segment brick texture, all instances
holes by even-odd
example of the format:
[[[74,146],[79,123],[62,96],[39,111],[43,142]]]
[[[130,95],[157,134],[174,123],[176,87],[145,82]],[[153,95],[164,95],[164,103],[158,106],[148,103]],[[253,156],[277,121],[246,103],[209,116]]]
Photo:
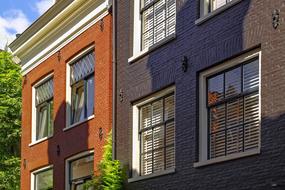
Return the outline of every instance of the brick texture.
[[[103,129],[104,138],[105,138],[111,129],[112,123],[112,31],[112,17],[110,14],[103,18],[104,28],[102,32],[98,22],[60,50],[60,61],[58,58],[58,53],[54,54],[24,77],[23,88],[23,102],[22,125],[22,134],[21,155],[22,159],[21,174],[21,190],[29,190],[31,185],[30,182],[31,172],[35,170],[49,165],[53,165],[54,171],[54,190],[65,190],[65,161],[68,157],[94,148],[94,170],[97,171],[97,165],[101,159],[102,155],[102,148],[104,144],[104,140],[99,140],[99,128]],[[62,131],[66,124],[65,122],[66,118],[66,64],[69,60],[91,44],[95,44],[95,118],[88,121],[67,131]],[[50,73],[54,74],[54,136],[48,140],[30,147],[31,139],[31,130],[32,94],[32,86],[44,77]],[[60,155],[57,154],[57,146],[60,146]],[[26,167],[24,167],[24,160],[26,160]]]
[[[132,64],[128,63],[128,58],[132,56],[132,31],[133,21],[132,14],[133,6],[130,1],[119,1],[117,10],[118,34],[117,47],[118,56],[117,65],[117,100],[116,111],[117,121],[116,150],[118,159],[131,170],[132,160],[132,102],[154,92],[162,89],[171,84],[176,84],[176,172],[173,174],[126,184],[126,189],[144,189],[148,190],[155,189],[187,189],[203,190],[226,189],[248,189],[252,190],[285,189],[285,104],[283,99],[285,92],[285,24],[284,20],[285,14],[285,0],[243,0],[230,8],[199,25],[195,25],[195,21],[199,16],[199,0],[177,0],[177,22],[175,39],[141,58]],[[234,57],[255,47],[260,47],[262,52],[261,61],[261,113],[262,117],[261,124],[261,154],[249,157],[198,168],[193,168],[193,163],[197,161],[198,153],[198,104],[198,80],[199,72],[223,61]],[[272,26],[272,13],[274,9],[280,9],[280,26],[275,30]],[[186,73],[182,72],[181,63],[183,56],[187,56],[189,60],[189,67]],[[119,102],[119,93],[121,89],[124,93],[124,102]],[[271,186],[276,183],[276,187]]]

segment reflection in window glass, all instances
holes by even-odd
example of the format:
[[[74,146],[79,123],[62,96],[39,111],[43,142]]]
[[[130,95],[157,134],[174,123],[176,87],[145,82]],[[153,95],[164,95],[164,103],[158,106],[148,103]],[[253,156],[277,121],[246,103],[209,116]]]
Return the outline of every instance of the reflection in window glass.
[[[208,78],[208,103],[207,107],[208,111],[208,136],[209,150],[208,155],[209,159],[228,155],[258,148],[259,142],[259,71],[258,60],[254,60],[250,62],[228,70]],[[225,90],[225,96],[224,93],[224,88]]]
[[[48,170],[47,170],[34,174],[35,176],[35,190],[52,190],[53,188],[53,171],[54,170],[50,169]]]
[[[94,155],[91,155],[84,157],[70,162],[70,180],[71,190],[81,190],[86,182],[89,180],[91,180],[92,176],[94,173]]]
[[[223,99],[224,95],[224,76],[225,75],[222,74],[218,75],[209,79],[208,80],[208,104],[213,104]]]

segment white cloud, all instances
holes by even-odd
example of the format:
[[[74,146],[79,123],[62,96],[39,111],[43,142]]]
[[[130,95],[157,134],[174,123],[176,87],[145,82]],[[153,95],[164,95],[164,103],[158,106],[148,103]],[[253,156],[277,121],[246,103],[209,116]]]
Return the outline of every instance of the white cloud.
[[[30,24],[28,19],[24,13],[20,10],[10,10],[6,12],[5,12],[1,15],[0,16],[0,49],[3,49],[7,43],[11,43],[15,38],[16,34],[19,34],[23,32],[29,25]]]
[[[39,15],[42,15],[44,13],[54,4],[55,0],[38,0],[40,1],[36,2],[36,9]]]

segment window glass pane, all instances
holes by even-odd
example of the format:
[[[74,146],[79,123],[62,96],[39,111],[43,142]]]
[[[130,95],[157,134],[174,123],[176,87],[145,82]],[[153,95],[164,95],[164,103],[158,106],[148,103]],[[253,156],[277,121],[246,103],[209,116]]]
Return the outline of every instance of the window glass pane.
[[[218,75],[209,79],[208,82],[208,105],[213,104],[223,99],[224,95],[224,76],[225,75],[222,74]]]
[[[237,68],[232,70],[225,73],[225,93],[226,97],[228,97],[236,95],[241,93],[241,67],[239,67]]]
[[[89,53],[73,64],[71,66],[71,83],[72,85],[84,78],[88,76],[90,74],[94,72],[94,65],[95,61],[94,52],[90,52],[92,53]]]
[[[76,86],[71,90],[73,91],[72,98],[72,108],[73,112],[72,123],[75,123],[80,121],[84,119],[84,87],[82,83],[80,86]]]
[[[141,138],[142,144],[142,148],[141,152],[143,153],[147,152],[152,151],[153,147],[153,135],[152,130],[148,130],[144,132],[142,132],[142,140]]]
[[[53,79],[51,79],[46,82],[42,84],[36,88],[36,106],[52,98],[53,98],[54,90],[53,83]]]
[[[53,101],[54,100],[50,101],[48,105],[49,105],[49,111],[48,109],[49,113],[49,117],[48,128],[48,136],[51,136],[53,133],[54,129],[53,125],[54,121],[53,116]]]
[[[164,162],[165,164],[164,157],[164,149],[158,149],[154,151],[153,154],[153,172],[155,172],[159,171],[164,170]]]
[[[174,150],[175,132],[175,122],[171,119],[174,119],[174,112],[175,108],[174,103],[174,95],[169,95],[164,97],[146,105],[140,108],[140,129],[141,153],[140,157],[141,161],[141,175],[146,175],[155,172],[163,170],[166,168],[170,168],[175,166],[175,154]]]
[[[142,34],[143,32],[142,40],[142,44],[143,50],[145,47],[149,47],[153,45],[154,41],[153,42],[154,37],[153,36],[154,18],[154,14],[153,7],[151,7],[143,12],[142,20]]]
[[[146,128],[151,126],[151,114],[152,116],[151,110],[151,106],[149,103],[149,105],[142,107],[140,113],[141,114],[140,119],[141,125],[140,123],[141,128]]]
[[[210,133],[215,133],[217,132],[225,129],[225,106],[223,103],[222,105],[214,107],[210,109],[210,122],[209,120],[210,128]]]
[[[71,162],[71,180],[80,179],[85,177],[92,176],[94,172],[94,156],[92,155],[85,157]]]
[[[174,95],[171,96],[166,98],[165,99],[165,104],[164,102],[165,106],[164,110],[165,116],[165,120],[173,119],[174,117]]]
[[[163,120],[163,100],[161,100],[154,102],[152,105],[152,125],[155,125],[161,123]]]
[[[243,98],[239,98],[235,100],[228,103],[227,106],[227,128],[235,127],[241,125],[243,125]]]
[[[242,125],[240,126],[228,129],[227,132],[227,155],[240,152],[243,151],[243,127]]]
[[[214,158],[258,148],[259,144],[260,129],[259,122],[259,70],[258,61],[254,61],[241,66],[225,72],[217,76],[208,79],[208,123],[209,127],[208,140],[210,153],[208,153],[209,159]],[[216,101],[218,96],[219,95],[214,96],[213,94],[222,94],[222,85],[225,81],[225,93],[226,99],[219,98],[223,101]],[[216,102],[216,106],[211,102]],[[223,80],[224,75],[226,80]]]
[[[34,190],[52,190],[53,188],[53,170],[51,169],[49,170],[35,174],[35,183],[36,189]]]
[[[142,0],[142,4],[143,9],[142,16],[142,49],[149,47],[162,40],[168,36],[175,33],[176,17],[176,1],[174,0],[160,0],[155,3],[151,3],[154,1],[152,0]]]
[[[245,125],[245,150],[248,150],[253,149],[258,147],[259,143],[260,130],[259,123],[259,97],[258,93],[254,93],[254,94],[246,96],[244,101],[245,101],[244,105],[245,113],[244,117]]]
[[[243,90],[245,91],[257,88],[259,85],[259,67],[258,60],[256,60],[248,64],[244,65],[243,74]]]
[[[152,152],[150,152],[142,154],[141,159],[141,175],[147,175],[152,173],[152,167],[153,169],[152,162],[153,164],[152,159],[153,161],[152,156]]]
[[[164,144],[164,126],[158,126],[160,127],[155,127],[153,130],[153,149],[162,148],[163,148]]]
[[[210,135],[210,158],[214,158],[218,157],[226,155],[225,154],[225,131],[221,131]]]
[[[94,110],[94,85],[95,87],[94,82],[94,76],[91,77],[86,81],[87,85],[87,117],[91,116],[92,114],[93,116]]]
[[[48,107],[46,104],[45,106],[38,108],[38,120],[37,131],[37,135],[36,140],[38,140],[48,136]]]
[[[154,22],[155,29],[154,31],[155,39],[154,43],[158,42],[164,38],[165,38],[166,30],[165,32],[166,28],[165,22],[166,16],[166,4],[165,6],[166,0],[161,0],[155,4],[154,7],[154,13],[155,17]]]
[[[231,1],[233,0],[210,0],[210,4],[211,6],[210,11],[213,11],[225,5]]]

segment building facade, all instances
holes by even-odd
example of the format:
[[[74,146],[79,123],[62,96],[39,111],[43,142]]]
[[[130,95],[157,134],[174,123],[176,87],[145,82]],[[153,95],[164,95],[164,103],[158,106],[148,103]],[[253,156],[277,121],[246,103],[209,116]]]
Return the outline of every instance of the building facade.
[[[97,166],[102,157],[102,149],[106,138],[112,127],[112,16],[110,12],[111,1],[105,0],[92,1],[78,0],[62,0],[56,2],[49,10],[36,21],[9,46],[22,68],[23,80],[22,134],[21,147],[21,190],[55,189],[59,190],[82,189],[83,184],[91,178],[93,174],[97,172]]]
[[[136,0],[132,1],[120,1],[116,6],[116,96],[115,115],[116,131],[114,136],[116,151],[114,155],[128,170],[128,179],[125,189],[196,189],[220,189],[256,189],[260,190],[271,189],[284,189],[285,163],[284,155],[285,143],[285,105],[282,100],[285,92],[284,78],[285,64],[285,27],[284,18],[285,6],[284,1],[276,0],[206,0]]]

